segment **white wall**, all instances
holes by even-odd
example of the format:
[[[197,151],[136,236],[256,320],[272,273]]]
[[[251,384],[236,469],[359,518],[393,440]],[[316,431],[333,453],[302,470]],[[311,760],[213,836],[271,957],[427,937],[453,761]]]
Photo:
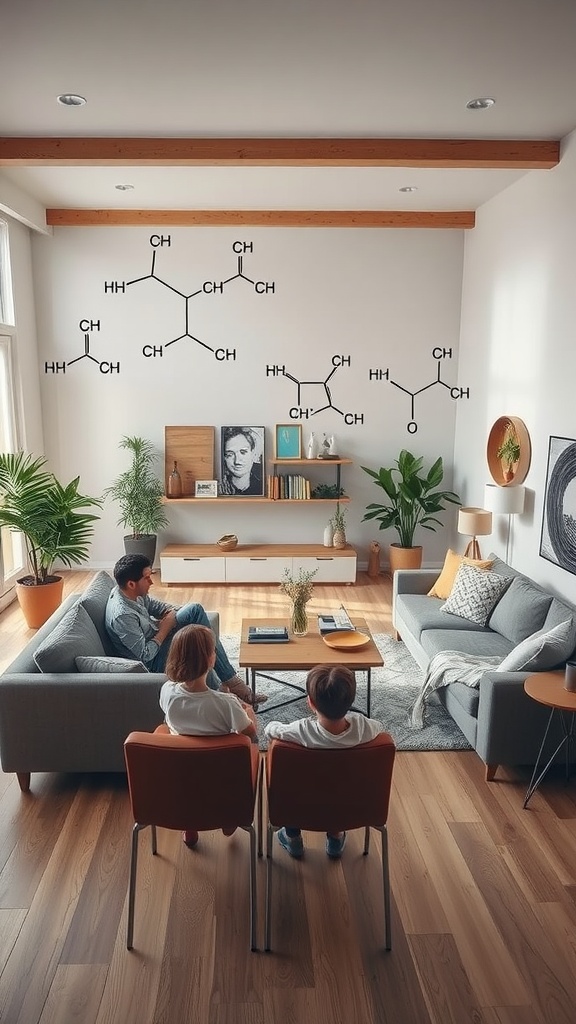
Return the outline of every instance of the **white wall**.
[[[376,538],[386,545],[397,537],[361,523],[366,504],[382,494],[359,466],[391,465],[402,446],[425,456],[427,466],[440,454],[447,468],[445,486],[451,487],[456,400],[449,388],[471,383],[457,374],[463,246],[462,231],[169,228],[171,245],[157,248],[155,273],[186,296],[208,283],[225,281],[237,272],[236,241],[251,243],[254,250],[244,256],[243,273],[253,281],[274,284],[274,292],[259,294],[244,280],[231,281],[221,294],[200,294],[189,302],[190,331],[208,347],[236,352],[236,359],[220,360],[207,348],[186,338],[164,347],[185,330],[185,299],[151,279],[128,285],[124,292],[105,293],[104,282],[130,282],[151,273],[151,228],[67,228],[34,240],[36,295],[39,326],[42,401],[47,454],[56,473],[67,480],[80,472],[82,488],[97,496],[127,464],[117,442],[125,433],[148,436],[162,452],[165,424],[253,424],[267,427],[268,454],[273,455],[273,424],[289,422],[297,399],[297,384],[286,376],[267,374],[267,367],[282,367],[298,381],[324,381],[341,359],[329,382],[333,406],[304,421],[304,440],[311,430],[336,434],[340,454],[355,460],[342,481],[353,500],[347,508],[347,534],[365,562],[368,542]],[[319,542],[333,506],[309,504],[288,506],[243,504],[241,498],[232,504],[170,507],[171,527],[160,541],[213,542],[224,532],[236,532],[242,542],[273,541]],[[97,529],[92,551],[92,565],[111,565],[122,549],[122,530],[116,526],[117,509],[108,503]],[[385,380],[370,379],[370,371],[387,371],[406,391],[417,392],[438,378],[434,348],[453,351],[442,363],[442,383],[427,389],[415,399],[417,434],[410,435],[411,397]],[[448,528],[436,534],[422,531],[426,563],[439,564],[450,540],[457,515],[452,506],[444,518]],[[302,389],[302,409],[320,408],[327,400],[320,384]],[[101,323],[90,335],[90,351],[99,362],[86,358],[70,365],[84,350],[83,319]],[[44,372],[45,363],[67,364],[64,372]],[[144,347],[160,346],[161,356],[145,358]],[[100,364],[120,364],[119,372],[102,373]],[[317,479],[332,480],[330,469]]]
[[[576,134],[566,139],[560,165],[552,171],[534,171],[478,210],[475,230],[466,235],[459,372],[459,378],[473,382],[473,400],[458,405],[455,448],[456,486],[467,504],[482,505],[485,481],[490,480],[485,454],[489,429],[498,417],[514,414],[525,421],[532,439],[532,464],[525,482],[528,489],[526,513],[513,519],[512,560],[514,566],[572,600],[576,600],[576,576],[539,556],[541,523],[550,435],[576,438],[576,402],[574,384],[576,377],[576,291],[574,274],[576,239]],[[483,553],[493,549],[504,556],[507,518],[499,516],[494,519],[495,534],[482,542]]]

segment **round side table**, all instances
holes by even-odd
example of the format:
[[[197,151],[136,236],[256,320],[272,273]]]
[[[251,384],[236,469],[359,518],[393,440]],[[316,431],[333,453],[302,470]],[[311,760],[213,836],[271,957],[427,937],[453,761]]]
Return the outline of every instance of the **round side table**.
[[[554,672],[541,672],[528,676],[524,682],[525,692],[533,699],[551,708],[550,714],[538,756],[524,802],[523,807],[526,808],[531,797],[548,771],[560,750],[565,746],[566,750],[566,781],[570,779],[570,757],[572,746],[575,741],[576,692],[567,691],[564,686],[564,670]],[[543,769],[539,770],[540,762],[552,721],[556,711],[560,715],[562,730],[562,738]]]

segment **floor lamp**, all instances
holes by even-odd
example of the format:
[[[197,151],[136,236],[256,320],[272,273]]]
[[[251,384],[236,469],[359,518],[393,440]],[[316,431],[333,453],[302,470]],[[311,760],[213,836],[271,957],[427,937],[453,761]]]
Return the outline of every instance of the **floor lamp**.
[[[472,536],[472,539],[467,546],[463,556],[475,559],[481,559],[481,555],[479,545],[477,540],[477,536],[488,535],[492,533],[492,513],[482,508],[472,507],[464,507],[459,510],[457,531],[461,534]]]
[[[512,515],[520,514],[524,511],[525,495],[525,487],[521,485],[510,487],[505,487],[492,483],[486,483],[485,488],[484,500],[486,507],[496,514],[508,515],[508,527],[506,541],[506,562],[510,565],[509,556],[512,528],[511,519]]]

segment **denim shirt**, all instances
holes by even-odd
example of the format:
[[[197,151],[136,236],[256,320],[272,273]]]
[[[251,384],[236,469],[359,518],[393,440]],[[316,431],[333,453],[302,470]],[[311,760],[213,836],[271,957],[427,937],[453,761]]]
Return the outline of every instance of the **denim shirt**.
[[[155,638],[158,627],[158,621],[165,612],[174,606],[148,597],[138,597],[134,600],[127,598],[117,585],[110,594],[107,602],[105,619],[106,629],[115,653],[122,657],[134,658],[148,665],[157,656],[160,645]]]

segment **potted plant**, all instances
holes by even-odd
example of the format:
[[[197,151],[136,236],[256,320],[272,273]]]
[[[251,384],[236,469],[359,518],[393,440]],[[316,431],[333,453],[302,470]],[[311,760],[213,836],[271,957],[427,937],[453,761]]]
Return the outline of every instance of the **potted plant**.
[[[438,458],[425,476],[422,472],[423,457],[416,457],[403,448],[393,468],[382,468],[377,472],[367,467],[361,467],[386,494],[388,501],[384,504],[370,503],[362,520],[378,520],[380,530],[392,527],[397,531],[399,542],[390,544],[390,566],[392,571],[398,568],[420,568],[423,547],[414,545],[415,531],[419,526],[432,531],[442,525],[435,515],[445,510],[445,502],[461,505],[460,497],[454,492],[437,489],[444,476],[442,459]],[[401,550],[408,551],[407,562],[404,556],[400,555],[401,565],[398,558]]]
[[[26,549],[29,573],[18,580],[16,588],[18,599],[28,625],[38,629],[61,603],[63,590],[63,578],[53,573],[54,562],[60,562],[69,567],[86,560],[93,531],[93,523],[101,517],[84,510],[101,506],[100,500],[78,493],[79,477],[74,478],[67,486],[62,486],[52,473],[45,469],[46,459],[21,452],[0,455],[0,527],[7,527],[23,536]]]
[[[331,521],[333,528],[333,547],[340,549],[346,547],[346,535],[345,531],[346,525],[346,520],[345,511],[341,509],[339,501],[337,503],[335,511]]]
[[[157,534],[160,529],[168,525],[168,520],[163,507],[164,488],[152,467],[157,458],[154,447],[150,441],[140,437],[123,436],[118,446],[127,450],[131,453],[131,463],[128,469],[119,475],[104,492],[104,497],[109,497],[118,502],[120,509],[118,524],[130,530],[130,534],[124,537],[125,553],[144,553],[153,562],[155,557]]]
[[[497,457],[503,462],[503,477],[506,482],[510,482],[514,477],[515,472],[514,467],[519,461],[521,452],[520,445],[516,433],[512,424],[510,424],[507,431],[505,439],[497,450]]]

